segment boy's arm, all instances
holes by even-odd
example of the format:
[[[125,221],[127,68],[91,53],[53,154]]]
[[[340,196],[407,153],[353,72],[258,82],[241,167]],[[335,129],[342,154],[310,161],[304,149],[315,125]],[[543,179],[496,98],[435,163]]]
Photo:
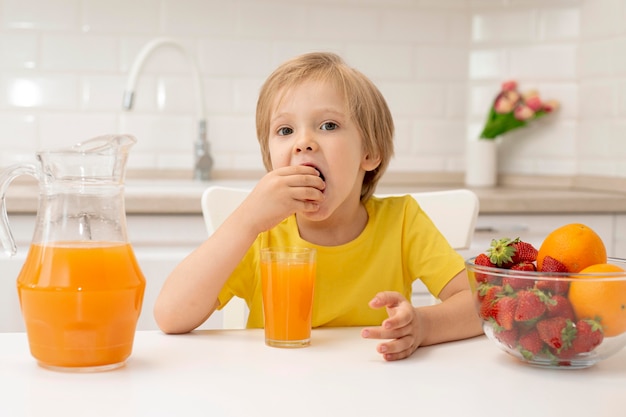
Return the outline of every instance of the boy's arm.
[[[218,296],[225,283],[254,241],[260,232],[268,230],[296,211],[315,211],[323,196],[322,191],[324,183],[319,177],[318,171],[311,167],[301,166],[292,166],[275,170],[265,175],[242,203],[211,236],[181,262],[171,273],[166,280],[157,298],[154,308],[154,317],[159,327],[166,333],[183,333],[191,331],[201,324],[211,315],[218,305]]]

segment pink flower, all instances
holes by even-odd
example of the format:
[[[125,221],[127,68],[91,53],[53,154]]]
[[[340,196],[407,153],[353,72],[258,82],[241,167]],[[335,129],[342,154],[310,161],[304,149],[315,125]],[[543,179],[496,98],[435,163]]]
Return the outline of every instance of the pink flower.
[[[517,82],[513,80],[510,80],[503,82],[501,88],[502,91],[513,91],[517,90]]]
[[[527,106],[533,110],[533,111],[537,111],[540,110],[543,106],[543,104],[539,96],[533,96],[525,100]]]
[[[525,121],[530,119],[535,115],[535,111],[528,106],[523,104],[522,104],[518,106],[517,106],[514,111],[514,115],[517,120]]]
[[[483,130],[480,137],[484,139],[493,139],[504,134],[509,131],[525,126],[531,121],[554,111],[559,108],[559,102],[555,100],[542,101],[539,94],[536,90],[528,90],[523,95],[518,92],[517,82],[513,80],[505,81],[501,86],[501,90],[495,98]]]

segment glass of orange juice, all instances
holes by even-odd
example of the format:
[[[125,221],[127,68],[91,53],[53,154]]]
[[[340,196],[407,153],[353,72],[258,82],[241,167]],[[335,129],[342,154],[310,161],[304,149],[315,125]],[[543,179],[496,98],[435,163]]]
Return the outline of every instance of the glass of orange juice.
[[[289,247],[285,248],[270,247],[261,249],[260,256],[263,302],[265,337],[265,342],[268,346],[292,348],[309,346],[311,337],[312,309],[316,269],[316,250],[312,248]]]

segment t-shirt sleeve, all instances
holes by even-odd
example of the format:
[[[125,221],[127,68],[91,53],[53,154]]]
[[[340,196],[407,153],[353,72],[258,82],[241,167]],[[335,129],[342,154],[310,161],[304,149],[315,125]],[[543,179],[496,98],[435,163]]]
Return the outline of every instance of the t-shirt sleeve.
[[[445,238],[415,200],[411,197],[405,209],[405,234],[404,238],[406,253],[413,277],[421,280],[432,294],[437,297],[443,288],[460,272],[465,268],[463,257],[454,250]]]

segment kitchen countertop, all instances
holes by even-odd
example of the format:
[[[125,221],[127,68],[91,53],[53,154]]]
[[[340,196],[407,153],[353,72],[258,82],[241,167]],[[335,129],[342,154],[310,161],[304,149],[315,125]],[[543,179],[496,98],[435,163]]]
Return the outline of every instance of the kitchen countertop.
[[[622,414],[626,406],[626,351],[621,351],[595,366],[579,370],[554,370],[534,368],[523,364],[500,350],[484,336],[421,348],[408,359],[385,363],[375,349],[379,341],[360,338],[360,327],[313,329],[310,347],[298,349],[280,349],[265,346],[263,330],[205,330],[182,335],[166,335],[158,331],[137,331],[132,354],[123,368],[103,373],[61,373],[40,368],[30,355],[25,333],[1,333],[0,380],[3,390],[0,412],[3,416],[22,417],[47,415],[139,417],[146,416],[337,416],[397,416],[401,415],[491,417],[506,415],[525,416],[611,417]]]
[[[554,213],[626,213],[626,188],[621,180],[597,188],[597,184],[606,184],[606,181],[595,181],[591,185],[581,180],[582,186],[570,182],[556,182],[544,181],[537,177],[532,181],[509,181],[497,187],[471,188],[480,199],[480,214]],[[219,179],[205,183],[182,179],[163,179],[159,180],[139,179],[130,179],[126,181],[125,201],[127,214],[201,214],[200,201],[203,190],[208,186],[214,184],[250,188],[254,186],[256,179]],[[382,181],[377,190],[378,194],[427,191],[458,188],[465,188],[461,181],[453,177],[447,181],[437,181],[441,178],[417,177],[417,181],[398,180],[392,176],[392,180]],[[10,213],[33,213],[37,211],[38,191],[35,183],[12,183],[7,192],[7,208]]]

